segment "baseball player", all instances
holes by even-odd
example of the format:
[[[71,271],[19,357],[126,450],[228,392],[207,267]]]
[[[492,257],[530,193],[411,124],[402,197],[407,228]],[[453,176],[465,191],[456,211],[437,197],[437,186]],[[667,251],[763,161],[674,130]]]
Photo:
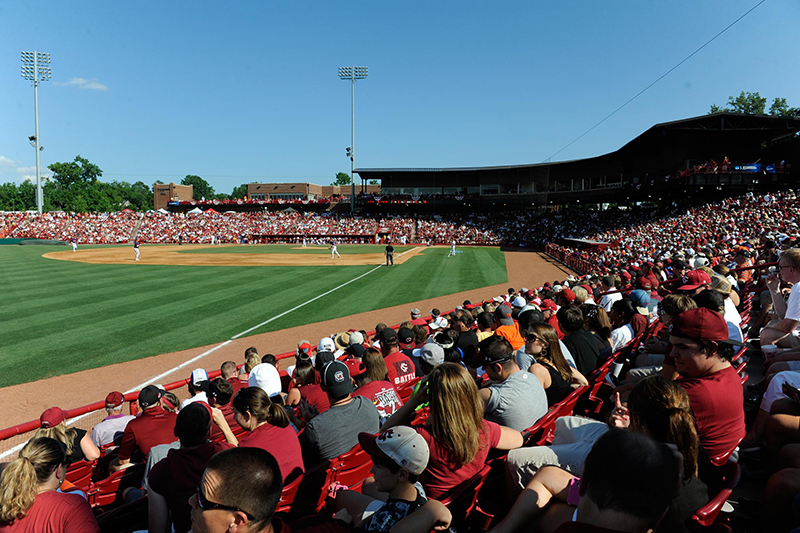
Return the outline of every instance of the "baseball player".
[[[77,240],[76,238],[72,238],[71,241],[73,252],[76,252],[77,250]]]
[[[332,254],[331,256],[333,260],[334,256],[340,258],[340,254],[338,252],[337,248],[337,244],[335,240],[331,240],[331,250]]]
[[[386,262],[386,266],[393,266],[393,257],[394,249],[390,241],[389,241],[386,247],[385,248]]]
[[[302,248],[306,248],[307,246],[307,239],[305,235],[304,234],[302,241]]]
[[[456,249],[456,242],[454,239],[451,244],[451,247],[448,257],[453,256],[455,256],[456,252],[455,247]]]
[[[138,240],[138,239],[134,241],[135,261],[139,261],[140,251],[140,244]]]

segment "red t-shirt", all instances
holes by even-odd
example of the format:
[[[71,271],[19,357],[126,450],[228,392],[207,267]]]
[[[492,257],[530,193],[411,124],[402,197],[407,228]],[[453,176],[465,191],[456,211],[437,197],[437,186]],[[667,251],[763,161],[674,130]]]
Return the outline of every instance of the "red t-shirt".
[[[645,333],[648,325],[648,319],[643,315],[637,312],[636,312],[632,318],[630,324],[633,330],[634,337],[637,337]]]
[[[316,384],[309,384],[298,387],[301,397],[306,399],[309,403],[311,405],[317,408],[320,414],[326,411],[330,408],[330,402],[326,392],[322,390],[320,385]]]
[[[285,482],[292,480],[304,472],[304,466],[301,447],[297,435],[291,425],[281,428],[265,423],[260,426],[239,441],[239,447],[251,447],[264,449],[272,454],[278,462]]]
[[[515,351],[524,346],[525,342],[519,331],[518,325],[504,326],[499,326],[494,332],[495,335],[505,337],[510,343]]]
[[[233,390],[232,398],[236,396],[236,395],[240,390],[248,387],[248,380],[246,379],[243,381],[236,377],[228,378],[228,382],[231,383]]]
[[[173,449],[169,451],[167,457],[154,465],[151,470],[148,478],[149,488],[164,497],[171,512],[175,533],[186,533],[191,529],[192,525],[190,516],[191,510],[188,500],[196,491],[208,462],[212,456],[221,451],[234,447],[230,444],[221,442],[207,442],[199,447]]]
[[[556,314],[552,313],[550,317],[547,321],[548,324],[554,328],[559,339],[562,341],[565,335],[560,329],[557,318]]]
[[[176,440],[174,429],[177,415],[164,409],[160,405],[144,410],[140,416],[129,422],[125,429],[120,445],[118,455],[119,459],[129,460],[137,447],[145,457],[149,454],[150,449],[156,445],[170,443]]]
[[[389,416],[399,409],[403,404],[394,386],[390,383],[386,381],[372,381],[360,387],[355,391],[355,395],[361,395],[371,400],[378,410],[382,418]]]
[[[386,356],[384,359],[388,372],[389,381],[396,387],[414,380],[416,376],[414,364],[407,356],[400,352],[395,352]]]
[[[100,533],[100,529],[89,504],[84,498],[77,494],[62,493],[55,491],[47,491],[37,495],[32,506],[23,518],[15,521],[9,525],[0,523],[0,531],[18,533]]]
[[[730,366],[710,375],[696,378],[679,378],[676,382],[688,393],[691,407],[697,422],[700,443],[709,458],[719,457],[732,451],[746,434],[743,404],[743,390],[740,378],[734,367]]]
[[[422,484],[429,499],[439,499],[449,491],[466,481],[481,470],[485,464],[489,451],[499,443],[501,432],[500,426],[494,422],[483,421],[485,431],[481,433],[479,450],[471,464],[457,466],[453,464],[450,452],[439,445],[425,426],[413,426],[428,444],[430,451],[430,458],[426,470],[420,475],[419,480]]]
[[[229,402],[228,404],[218,407],[223,413],[228,424],[232,431],[236,431],[238,424],[234,419],[234,411],[231,403]],[[225,437],[222,431],[212,419],[209,432],[209,439],[215,441],[225,441]]]

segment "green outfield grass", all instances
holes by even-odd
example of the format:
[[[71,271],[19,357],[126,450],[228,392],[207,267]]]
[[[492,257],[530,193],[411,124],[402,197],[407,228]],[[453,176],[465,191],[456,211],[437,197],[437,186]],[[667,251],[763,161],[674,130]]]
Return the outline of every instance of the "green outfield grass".
[[[233,336],[371,270],[374,266],[226,267],[126,265],[93,265],[46,259],[41,255],[63,249],[50,246],[0,246],[0,277],[3,287],[3,304],[0,308],[0,387],[229,340]],[[427,248],[402,265],[381,269],[253,332],[249,335],[288,328],[429,298],[507,282],[504,255],[498,248],[466,248],[454,258],[447,259],[447,248]],[[221,247],[214,253],[300,252],[289,245]],[[339,253],[382,252],[383,246],[341,246]],[[353,327],[370,328],[375,324],[353,324]]]
[[[310,244],[305,248],[298,244],[275,244],[273,245],[219,246],[196,249],[189,249],[180,251],[179,253],[196,253],[200,254],[211,253],[238,253],[251,254],[255,253],[260,254],[266,253],[317,254],[324,252],[330,253],[330,249],[329,245],[314,245]],[[355,245],[341,244],[337,246],[337,251],[342,255],[355,255],[367,253],[377,253],[384,254],[385,245]],[[414,247],[408,246],[393,245],[395,250],[395,256]]]

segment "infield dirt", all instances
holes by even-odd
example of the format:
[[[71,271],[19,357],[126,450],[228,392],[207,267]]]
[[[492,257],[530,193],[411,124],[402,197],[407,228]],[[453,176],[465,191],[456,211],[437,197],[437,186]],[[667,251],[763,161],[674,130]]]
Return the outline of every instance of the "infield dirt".
[[[223,362],[231,360],[241,364],[245,348],[255,346],[262,355],[268,353],[278,354],[293,351],[301,338],[315,343],[322,337],[354,328],[372,330],[377,323],[397,324],[409,318],[409,309],[417,307],[426,315],[434,307],[444,310],[452,309],[467,299],[476,302],[506,293],[508,287],[537,287],[548,281],[563,279],[572,272],[543,254],[524,252],[504,252],[508,277],[507,283],[414,302],[327,321],[236,339],[215,350],[188,367],[176,369],[181,364],[220,345],[209,345],[108,366],[0,389],[0,429],[36,419],[46,409],[52,406],[72,408],[103,400],[107,393],[114,390],[125,392],[165,372],[171,372],[158,381],[164,384],[186,378],[194,367],[203,367],[209,370],[218,369]],[[142,261],[151,261],[155,258],[145,256],[162,248],[167,252],[176,247],[146,247],[142,252]],[[123,247],[117,260],[127,263],[132,261],[133,249]],[[220,254],[172,254],[197,260],[198,256],[216,260]],[[281,369],[293,363],[292,359],[281,360]],[[292,265],[297,265],[300,256],[292,256]],[[242,257],[236,257],[237,264],[241,264]],[[68,256],[73,252],[62,252]]]

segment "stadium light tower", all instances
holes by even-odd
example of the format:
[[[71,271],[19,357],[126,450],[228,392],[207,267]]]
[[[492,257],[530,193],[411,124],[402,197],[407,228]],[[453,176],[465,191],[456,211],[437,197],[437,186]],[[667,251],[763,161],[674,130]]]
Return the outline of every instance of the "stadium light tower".
[[[35,120],[35,136],[31,139],[29,138],[34,146],[36,154],[36,173],[37,185],[36,194],[37,210],[40,215],[43,211],[43,195],[41,181],[40,156],[40,151],[44,148],[40,146],[39,131],[38,108],[38,89],[39,83],[49,80],[51,76],[50,63],[50,53],[28,52],[23,51],[21,54],[22,65],[21,70],[21,74],[24,79],[31,81],[34,88]]]
[[[355,212],[355,189],[354,166],[354,88],[356,79],[365,79],[368,75],[368,67],[364,66],[350,66],[348,67],[340,67],[338,70],[340,79],[351,81],[351,145],[347,150],[347,154],[351,162],[351,212]]]

